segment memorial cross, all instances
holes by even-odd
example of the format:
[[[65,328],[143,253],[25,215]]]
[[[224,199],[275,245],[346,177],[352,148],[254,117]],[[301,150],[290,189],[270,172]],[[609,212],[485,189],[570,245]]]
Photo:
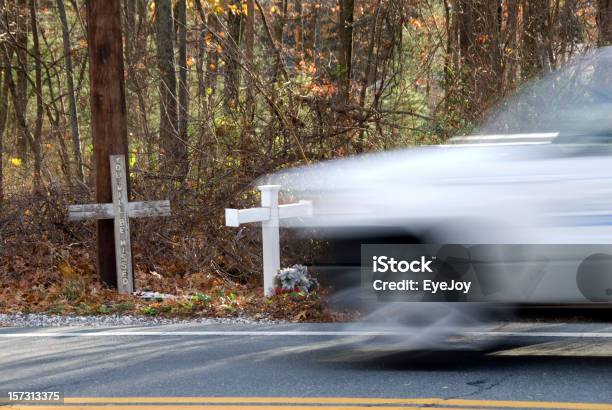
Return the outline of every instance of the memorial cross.
[[[129,202],[128,197],[126,167],[124,155],[111,155],[110,159],[112,194],[112,203],[74,205],[69,206],[68,221],[74,221],[92,219],[114,219],[114,231],[117,283],[118,293],[130,293],[134,292],[129,218],[167,216],[171,213],[169,200],[138,202]]]
[[[278,205],[278,196],[280,189],[280,185],[264,185],[257,188],[261,191],[261,207],[240,210],[236,209],[225,209],[226,226],[237,227],[244,223],[261,222],[262,226],[263,258],[264,290],[264,296],[271,296],[274,286],[274,278],[280,268],[280,253],[279,224],[281,219],[312,216],[313,208],[311,201],[300,200],[297,204]]]

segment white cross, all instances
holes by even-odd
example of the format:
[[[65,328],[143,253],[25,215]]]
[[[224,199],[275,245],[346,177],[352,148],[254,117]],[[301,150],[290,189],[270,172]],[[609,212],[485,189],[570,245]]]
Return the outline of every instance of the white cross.
[[[245,223],[258,222],[262,222],[263,262],[264,286],[264,296],[271,296],[274,286],[274,278],[280,267],[280,254],[279,223],[281,219],[312,216],[313,209],[311,201],[300,200],[297,204],[278,205],[278,195],[281,187],[278,185],[264,185],[257,188],[261,191],[261,207],[241,210],[235,209],[225,209],[226,226],[237,227]]]
[[[117,286],[119,293],[133,293],[133,280],[129,217],[138,217],[168,216],[171,212],[169,200],[140,202],[129,202],[127,192],[127,180],[125,159],[124,155],[110,155],[110,163],[113,203],[73,205],[69,206],[68,221],[74,221],[92,219],[114,219],[114,229],[117,279]]]

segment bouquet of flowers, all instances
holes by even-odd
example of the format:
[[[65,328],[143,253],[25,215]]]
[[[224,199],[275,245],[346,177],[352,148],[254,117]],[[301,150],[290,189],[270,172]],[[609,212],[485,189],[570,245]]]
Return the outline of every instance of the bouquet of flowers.
[[[294,292],[309,292],[316,289],[318,286],[318,282],[309,275],[307,267],[303,265],[297,265],[297,264],[290,267],[279,270],[275,278],[275,294]]]

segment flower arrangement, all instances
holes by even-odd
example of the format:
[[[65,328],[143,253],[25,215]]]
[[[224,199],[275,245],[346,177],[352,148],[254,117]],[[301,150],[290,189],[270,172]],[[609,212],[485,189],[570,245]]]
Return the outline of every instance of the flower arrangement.
[[[290,267],[279,270],[275,278],[275,294],[279,294],[293,292],[309,292],[315,290],[318,286],[318,282],[309,275],[307,266],[297,264]]]

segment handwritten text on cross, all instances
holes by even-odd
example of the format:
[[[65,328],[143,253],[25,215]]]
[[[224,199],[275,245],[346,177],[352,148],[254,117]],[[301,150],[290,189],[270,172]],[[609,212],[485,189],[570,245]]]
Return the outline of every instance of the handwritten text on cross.
[[[114,219],[115,247],[118,293],[130,293],[134,292],[133,285],[132,262],[129,217],[143,217],[166,216],[170,215],[170,204],[169,200],[140,202],[129,202],[128,197],[125,159],[124,155],[111,155],[110,160],[113,203],[73,205],[69,206],[69,220],[74,221],[90,219]]]

